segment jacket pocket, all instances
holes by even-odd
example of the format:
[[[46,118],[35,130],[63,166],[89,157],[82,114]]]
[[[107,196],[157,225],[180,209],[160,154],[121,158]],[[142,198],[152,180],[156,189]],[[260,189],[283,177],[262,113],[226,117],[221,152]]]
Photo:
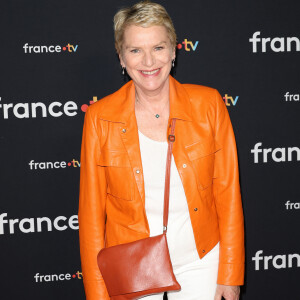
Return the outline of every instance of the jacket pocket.
[[[131,167],[127,152],[118,150],[106,149],[102,149],[98,161],[98,166],[105,168],[105,172],[107,183],[107,193],[124,200],[133,200],[133,176]]]
[[[189,158],[191,162],[196,176],[198,187],[202,190],[207,188],[211,185],[213,181],[214,169],[215,154],[220,148],[215,143],[214,139],[210,139],[203,141],[198,141],[190,145],[185,146],[186,151]]]

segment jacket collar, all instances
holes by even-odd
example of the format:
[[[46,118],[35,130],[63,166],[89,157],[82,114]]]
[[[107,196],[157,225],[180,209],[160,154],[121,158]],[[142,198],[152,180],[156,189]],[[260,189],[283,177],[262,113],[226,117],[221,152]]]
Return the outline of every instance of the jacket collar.
[[[105,105],[101,111],[99,117],[102,119],[114,122],[120,122],[126,124],[133,115],[135,115],[134,105],[135,103],[135,87],[132,79],[117,91],[110,96],[107,97],[107,101],[114,102],[114,105]],[[191,106],[190,99],[186,91],[182,85],[169,74],[169,84],[170,106],[170,119],[174,118],[183,120],[192,121],[192,110]]]

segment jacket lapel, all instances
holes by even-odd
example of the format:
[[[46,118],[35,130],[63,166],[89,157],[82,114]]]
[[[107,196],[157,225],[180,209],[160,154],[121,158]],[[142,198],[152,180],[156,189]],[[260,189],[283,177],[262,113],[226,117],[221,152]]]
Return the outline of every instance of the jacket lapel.
[[[169,76],[169,86],[170,108],[170,112],[169,121],[173,118],[180,119],[178,120],[192,121],[192,109],[190,101],[190,98],[185,89],[182,85],[171,76]]]

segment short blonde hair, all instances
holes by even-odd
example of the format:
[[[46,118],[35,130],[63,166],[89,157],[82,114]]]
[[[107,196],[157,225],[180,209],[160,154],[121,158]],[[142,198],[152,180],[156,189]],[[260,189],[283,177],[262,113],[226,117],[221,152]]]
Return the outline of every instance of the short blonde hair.
[[[115,45],[117,53],[121,54],[124,32],[127,26],[131,25],[135,25],[143,27],[148,27],[157,25],[161,25],[165,27],[168,33],[172,48],[176,48],[177,39],[175,29],[172,21],[169,15],[164,7],[160,4],[149,1],[142,1],[133,5],[133,6],[120,9],[114,16],[114,27]]]

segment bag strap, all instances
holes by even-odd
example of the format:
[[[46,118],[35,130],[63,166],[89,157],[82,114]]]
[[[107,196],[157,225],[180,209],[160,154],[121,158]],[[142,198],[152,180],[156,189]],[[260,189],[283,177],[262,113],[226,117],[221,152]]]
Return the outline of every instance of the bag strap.
[[[168,218],[169,210],[169,202],[170,182],[170,171],[172,152],[173,144],[175,140],[175,134],[174,136],[175,128],[175,124],[176,120],[174,117],[171,122],[171,132],[168,137],[168,148],[166,166],[165,182],[164,199],[164,204],[163,225],[163,232],[166,233],[167,231]]]

